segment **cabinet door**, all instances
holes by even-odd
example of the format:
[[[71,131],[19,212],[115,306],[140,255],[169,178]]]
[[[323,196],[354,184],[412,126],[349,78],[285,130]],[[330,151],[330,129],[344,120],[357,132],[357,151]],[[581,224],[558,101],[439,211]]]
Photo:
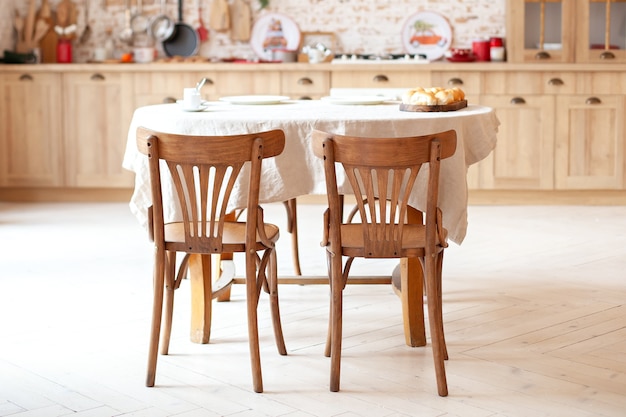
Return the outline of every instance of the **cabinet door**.
[[[0,104],[0,186],[38,187],[63,186],[63,175],[61,157],[63,152],[62,141],[61,98],[60,75],[36,73],[19,72],[0,74],[1,97]]]
[[[555,164],[556,188],[561,189],[623,189],[626,185],[624,181],[624,132],[625,100],[623,95],[599,95],[597,96],[562,96],[557,98],[557,119]]]
[[[575,38],[576,30],[574,0],[508,0],[507,7],[507,59],[511,62],[574,62]]]
[[[624,22],[626,18],[626,3],[622,0],[578,0],[578,25],[579,34],[576,51],[576,60],[580,62],[594,62],[598,63],[617,62],[626,62],[626,38],[624,34]]]
[[[497,116],[501,123],[498,134],[498,141],[495,149],[487,158],[479,163],[479,188],[484,189],[528,190],[553,189],[554,131],[555,127],[554,118],[555,97],[547,96],[481,96],[481,103],[496,109]]]
[[[63,84],[65,93],[64,108],[67,185],[75,187],[133,187],[133,175],[121,167],[129,127],[134,108],[132,73],[78,72],[63,74]]]

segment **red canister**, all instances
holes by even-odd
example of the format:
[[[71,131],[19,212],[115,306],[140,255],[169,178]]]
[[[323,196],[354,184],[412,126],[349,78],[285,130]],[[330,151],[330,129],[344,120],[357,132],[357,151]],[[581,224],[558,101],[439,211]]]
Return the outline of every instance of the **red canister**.
[[[490,61],[490,41],[487,39],[477,39],[472,42],[472,50],[478,61]]]
[[[72,47],[71,40],[67,39],[59,39],[57,45],[57,63],[72,63]]]

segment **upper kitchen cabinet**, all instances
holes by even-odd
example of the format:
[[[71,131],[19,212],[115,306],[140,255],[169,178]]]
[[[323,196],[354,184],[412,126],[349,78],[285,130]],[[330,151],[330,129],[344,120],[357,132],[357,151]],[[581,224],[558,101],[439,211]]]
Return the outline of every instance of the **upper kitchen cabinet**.
[[[508,0],[507,7],[507,41],[508,61],[513,62],[573,62],[575,53],[576,19],[574,5],[575,0]]]
[[[63,74],[64,96],[65,145],[66,182],[69,187],[126,188],[133,186],[133,175],[122,168],[121,164],[127,141],[128,130],[134,109],[134,99],[133,78],[131,73],[113,72],[70,72]]]
[[[576,54],[576,61],[581,62],[607,63],[612,62],[626,62],[626,0],[578,0],[577,6],[579,36],[577,41]]]
[[[0,73],[0,187],[54,187],[63,185],[62,153],[63,149],[62,143],[61,78],[60,74],[23,71]]]

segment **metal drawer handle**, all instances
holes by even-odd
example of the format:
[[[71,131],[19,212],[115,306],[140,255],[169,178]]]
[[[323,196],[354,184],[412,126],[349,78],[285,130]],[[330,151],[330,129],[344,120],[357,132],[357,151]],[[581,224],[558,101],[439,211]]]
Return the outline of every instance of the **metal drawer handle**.
[[[176,98],[170,97],[166,97],[163,99],[163,103],[165,104],[176,103]]]
[[[585,102],[585,104],[590,105],[597,105],[602,103],[600,99],[596,97],[589,97]]]
[[[306,77],[304,77],[299,79],[298,78],[297,84],[302,85],[312,85],[313,83],[313,82],[310,78]]]
[[[93,81],[104,81],[105,79],[105,78],[102,74],[98,73],[95,73],[89,78]]]
[[[375,76],[374,75],[373,80],[375,82],[388,82],[389,80],[389,78],[385,75],[380,74]]]
[[[605,51],[600,54],[600,59],[615,59],[615,54],[609,51]]]
[[[448,80],[448,85],[462,85],[464,84],[462,79],[458,78],[452,78]]]
[[[210,78],[206,77],[202,79],[204,80],[203,86],[204,85],[214,85],[214,83]]]
[[[32,75],[28,74],[24,74],[20,76],[19,80],[22,81],[33,81],[34,79]]]
[[[548,81],[548,83],[549,85],[554,86],[560,86],[564,85],[564,82],[559,78],[553,78]]]
[[[526,102],[524,98],[520,97],[515,97],[511,99],[510,103],[514,105],[517,105],[526,104]]]
[[[544,51],[541,51],[534,55],[536,60],[541,60],[550,59],[551,57],[551,56],[548,52]]]

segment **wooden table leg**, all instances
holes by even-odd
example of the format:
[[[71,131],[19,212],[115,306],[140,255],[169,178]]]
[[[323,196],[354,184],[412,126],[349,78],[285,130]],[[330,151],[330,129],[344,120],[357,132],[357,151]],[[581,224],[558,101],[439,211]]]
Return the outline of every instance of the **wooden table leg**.
[[[191,286],[191,321],[190,338],[192,342],[205,344],[209,342],[211,326],[212,292],[211,265],[211,255],[191,254],[189,260],[189,274]]]
[[[411,347],[426,346],[426,341],[423,302],[423,294],[424,290],[423,277],[423,273],[419,259],[410,259],[402,258],[400,264],[392,275],[392,284],[396,293],[401,297],[405,339],[406,344]],[[422,213],[415,209],[409,207],[408,218],[410,223],[422,222]]]

